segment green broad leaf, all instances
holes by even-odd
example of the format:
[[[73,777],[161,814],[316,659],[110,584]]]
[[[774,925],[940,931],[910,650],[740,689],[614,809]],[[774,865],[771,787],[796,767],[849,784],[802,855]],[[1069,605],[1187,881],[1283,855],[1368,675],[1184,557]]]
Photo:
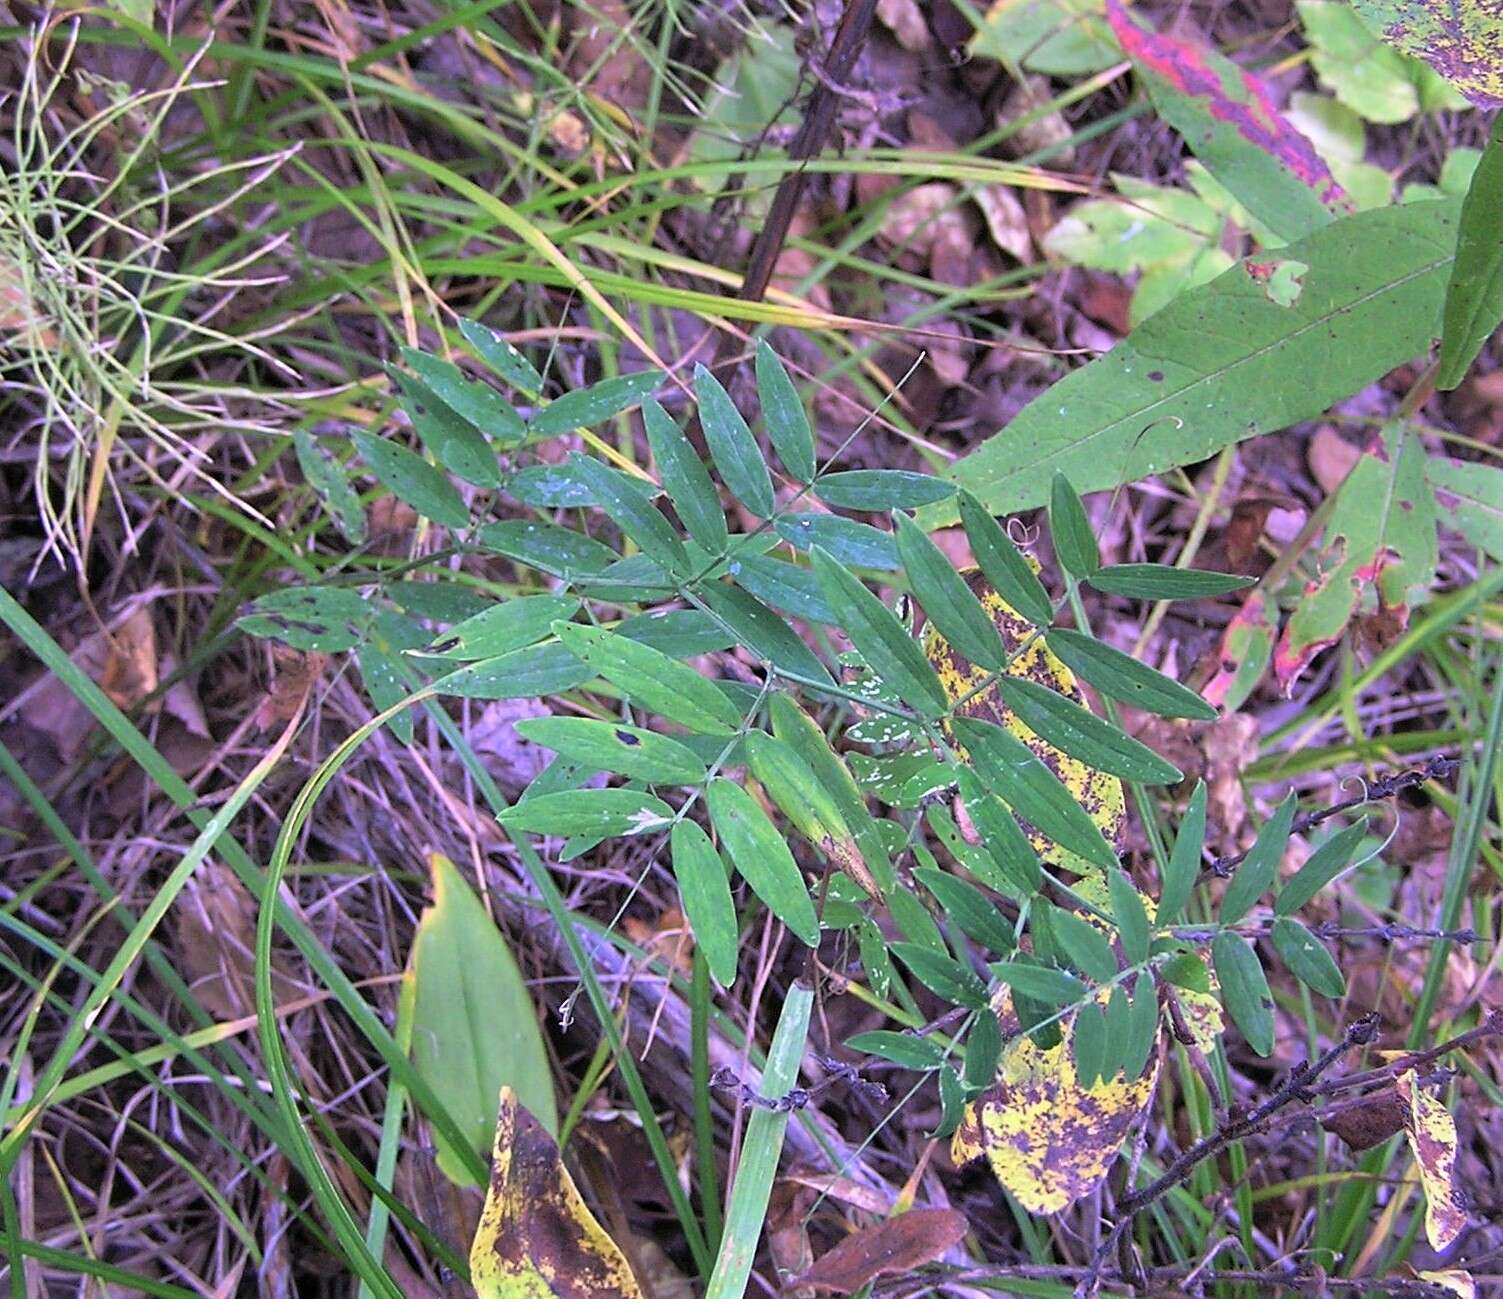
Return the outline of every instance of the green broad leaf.
[[[593,675],[592,670],[560,644],[548,643],[524,648],[468,664],[436,680],[432,686],[439,695],[481,699],[544,698],[581,685]]]
[[[1099,548],[1087,514],[1079,495],[1063,472],[1056,471],[1051,484],[1049,520],[1056,557],[1067,572],[1078,578],[1088,578],[1101,567]]]
[[[672,866],[685,916],[712,975],[722,987],[730,987],[735,982],[738,966],[739,933],[736,909],[730,889],[727,870],[718,852],[704,830],[694,821],[682,820],[674,824],[670,837]]]
[[[696,366],[693,380],[701,425],[710,454],[722,480],[736,498],[756,517],[766,519],[773,515],[775,507],[771,478],[762,453],[746,422],[724,388],[711,372],[701,364]]]
[[[609,378],[587,387],[566,393],[543,407],[532,416],[527,425],[528,436],[535,441],[599,424],[638,404],[661,384],[664,375],[659,371],[641,371]]]
[[[935,919],[916,895],[899,883],[886,900],[890,915],[899,932],[909,943],[924,947],[949,961],[949,949]],[[932,854],[916,851],[917,859],[933,862]]]
[[[814,479],[816,470],[814,437],[802,402],[784,365],[764,340],[759,340],[755,360],[756,379],[763,423],[770,441],[787,469],[803,485]]]
[[[424,653],[462,661],[491,658],[535,643],[550,634],[553,622],[570,618],[579,609],[579,601],[571,596],[534,595],[505,600],[456,624],[433,640]]]
[[[738,585],[762,602],[788,615],[817,623],[832,624],[837,621],[835,614],[825,597],[816,577],[810,569],[768,556],[749,556],[733,561],[732,572]]]
[[[1471,544],[1483,550],[1495,559],[1503,560],[1503,469],[1487,464],[1455,461],[1439,456],[1429,456],[1425,472],[1432,489],[1441,521],[1460,532]]]
[[[507,383],[534,398],[540,395],[544,386],[544,380],[537,370],[518,349],[500,334],[477,320],[460,319],[459,329],[462,336],[489,368]]]
[[[1078,979],[1062,970],[1024,961],[1020,958],[1004,963],[995,963],[990,966],[993,975],[1015,993],[1055,1008],[1080,1002],[1088,993],[1087,986]]]
[[[884,895],[891,890],[894,880],[890,858],[875,820],[871,815],[852,774],[816,723],[787,695],[776,693],[769,702],[769,715],[774,735],[803,759],[835,805],[841,821],[854,839],[869,882],[862,881],[870,890]],[[845,862],[846,869],[858,874],[854,863]]]
[[[1455,261],[1447,288],[1443,317],[1443,329],[1436,386],[1450,391],[1460,383],[1481,349],[1503,320],[1503,240],[1499,236],[1499,213],[1503,211],[1503,113],[1494,119],[1488,144],[1475,171],[1462,206]]]
[[[810,550],[817,545],[842,563],[855,567],[884,571],[897,571],[900,567],[896,543],[892,534],[863,523],[835,515],[816,513],[795,513],[781,516],[773,522],[778,537],[800,550]]]
[[[1297,0],[1296,7],[1309,49],[1309,58],[1322,84],[1331,90],[1340,103],[1371,123],[1392,124],[1407,121],[1420,109],[1420,89],[1417,74],[1424,69],[1384,41],[1365,24],[1353,5],[1335,0]]]
[[[711,682],[690,667],[647,645],[599,628],[559,622],[552,629],[566,649],[591,670],[624,691],[635,704],[695,731],[713,735],[733,735],[739,730],[742,718],[729,698]]]
[[[514,724],[516,734],[578,763],[648,783],[695,785],[707,779],[707,769],[691,749],[671,738],[643,728],[607,721],[576,717],[551,716],[519,720]]]
[[[1334,999],[1343,996],[1346,990],[1345,979],[1331,954],[1309,929],[1291,918],[1280,916],[1273,924],[1271,936],[1275,949],[1291,973],[1319,995]]]
[[[979,1013],[966,1037],[963,1071],[963,1081],[967,1092],[978,1093],[984,1091],[993,1084],[999,1066],[1003,1045],[998,1017],[988,1009]]]
[[[517,803],[498,814],[498,821],[509,829],[544,835],[627,836],[669,829],[674,811],[661,800],[636,790],[612,789],[579,789],[541,795]]]
[[[926,533],[907,515],[900,512],[895,515],[897,550],[912,591],[941,634],[973,664],[990,671],[1000,671],[1006,666],[1007,656],[997,627],[968,585]]]
[[[384,712],[411,693],[401,666],[389,652],[370,642],[364,642],[357,647],[356,656],[362,684],[375,712]],[[410,708],[394,715],[385,723],[402,744],[412,744],[414,732],[413,718]]]
[[[1042,684],[1022,677],[1002,676],[996,684],[1007,705],[1032,732],[1070,756],[1080,759],[1093,769],[1149,784],[1174,784],[1183,778],[1182,773],[1152,750],[1087,709]]]
[[[1118,975],[1120,968],[1118,960],[1105,934],[1081,915],[1054,907],[1048,914],[1049,932],[1065,962],[1097,983],[1108,983]]]
[[[1306,861],[1284,886],[1275,900],[1274,910],[1278,916],[1288,916],[1300,910],[1345,869],[1368,833],[1366,817],[1360,817],[1351,825],[1333,834],[1318,846]]]
[[[1100,1081],[1108,1079],[1116,1072],[1115,1061],[1111,1060],[1112,1051],[1105,1014],[1100,1006],[1093,1001],[1081,1006],[1075,1017],[1071,1045],[1080,1086],[1090,1090]]]
[[[863,917],[857,928],[858,949],[862,968],[868,985],[874,993],[884,998],[889,996],[896,974],[882,931],[870,920]]]
[[[1488,0],[1353,0],[1354,8],[1372,32],[1407,55],[1422,60],[1475,105],[1489,110],[1503,107],[1503,61],[1498,56],[1503,47],[1503,13]]]
[[[933,1140],[945,1140],[952,1136],[964,1117],[967,1095],[965,1086],[959,1075],[953,1067],[946,1065],[939,1070],[938,1084],[941,1112],[937,1128],[925,1136]]]
[[[988,6],[970,46],[973,54],[998,60],[1010,68],[1018,63],[1026,70],[1049,76],[1074,80],[1113,66],[1122,56],[1104,19],[1102,0],[1017,0],[1011,3]]]
[[[1168,717],[1180,717],[1195,720],[1215,720],[1217,711],[1202,698],[1179,683],[1091,636],[1070,629],[1054,629],[1046,633],[1046,642],[1055,655],[1079,677],[1107,696],[1149,712]]]
[[[1271,1055],[1274,1044],[1273,999],[1263,970],[1252,945],[1238,933],[1223,930],[1212,943],[1212,957],[1224,1007],[1253,1050],[1263,1058]]]
[[[399,609],[413,617],[441,624],[454,624],[483,611],[495,603],[493,597],[475,588],[450,580],[410,580],[390,582],[385,588],[385,594]]]
[[[1141,1076],[1157,1044],[1159,1027],[1159,1007],[1153,980],[1145,976],[1140,976],[1130,1006],[1122,1066],[1125,1076],[1132,1081]],[[1197,960],[1197,964],[1204,970],[1204,965]]]
[[[819,945],[819,924],[802,875],[784,839],[749,793],[729,780],[716,777],[705,788],[706,807],[723,849],[756,895],[794,936],[811,948]]]
[[[839,616],[839,624],[873,671],[911,707],[929,717],[940,717],[949,709],[945,692],[921,647],[908,633],[893,613],[865,586],[821,547],[812,550],[812,566],[828,602]]]
[[[992,900],[972,885],[941,870],[926,867],[915,869],[914,876],[937,900],[949,919],[968,937],[997,954],[1006,955],[1016,949],[1016,939],[1011,925]]]
[[[1454,248],[1460,208],[1454,202],[1427,202],[1378,209],[1343,218],[1282,249],[1245,259],[1206,285],[1188,290],[1150,317],[1110,353],[1073,372],[1038,397],[997,434],[953,469],[956,479],[994,513],[1034,507],[1047,501],[1054,472],[1068,468],[1077,491],[1108,489],[1173,467],[1207,459],[1229,444],[1310,418],[1426,350],[1436,329]],[[1297,261],[1305,267],[1295,297],[1268,291],[1279,265]],[[935,518],[920,520],[933,526],[945,520],[941,505]]]
[[[891,943],[891,951],[925,987],[949,1003],[974,1009],[988,1009],[989,1001],[986,986],[979,976],[968,967],[926,945],[910,942]]]
[[[1199,875],[1206,830],[1207,790],[1203,781],[1197,781],[1180,824],[1164,876],[1156,913],[1156,922],[1161,926],[1167,926],[1178,920],[1188,902]]]
[[[663,486],[690,536],[713,555],[726,550],[728,535],[725,517],[718,494],[707,470],[681,429],[655,400],[647,398],[642,407],[645,429]]]
[[[959,788],[966,810],[986,852],[996,869],[996,878],[981,877],[1001,891],[1013,892],[1023,899],[1036,895],[1042,887],[1042,867],[1035,850],[1007,807],[984,787],[974,771],[963,767],[959,774]]]
[[[722,628],[716,620],[698,610],[651,611],[634,615],[624,620],[614,628],[617,634],[651,647],[672,658],[691,658],[727,649],[734,643],[734,638]]]
[[[1120,868],[1107,872],[1112,914],[1116,922],[1125,957],[1131,965],[1140,965],[1148,960],[1150,949],[1150,925],[1141,895]]]
[[[357,493],[351,483],[347,467],[336,458],[326,453],[312,433],[299,427],[292,435],[299,465],[305,479],[318,496],[324,508],[347,541],[356,546],[364,544],[367,536],[366,518]]]
[[[1211,597],[1242,589],[1254,583],[1255,578],[1206,570],[1183,569],[1167,565],[1144,563],[1125,563],[1101,568],[1088,578],[1090,585],[1103,593],[1147,600],[1185,600]]]
[[[1212,987],[1208,968],[1200,956],[1187,952],[1182,952],[1169,957],[1158,969],[1164,981],[1176,987],[1199,993],[1209,993]]]
[[[724,583],[709,582],[700,585],[699,594],[705,605],[732,630],[741,644],[780,671],[803,681],[826,685],[832,684],[828,671],[813,652],[788,624],[749,593],[737,587]]]
[[[479,532],[478,541],[483,548],[529,566],[551,576],[572,580],[584,575],[599,574],[621,557],[602,543],[580,533],[551,523],[519,519],[484,525]]]
[[[281,589],[259,597],[237,621],[237,627],[251,635],[278,640],[298,650],[325,653],[335,653],[353,648],[365,635],[373,611],[371,603],[358,592],[347,588],[313,586]]]
[[[595,495],[606,513],[643,552],[672,573],[687,577],[692,571],[688,555],[674,528],[654,504],[648,486],[628,475],[588,456],[574,452],[568,463]]]
[[[468,379],[456,365],[436,357],[405,347],[401,349],[401,358],[416,377],[416,383],[399,371],[392,371],[405,397],[429,406],[423,417],[441,416],[443,412],[422,401],[424,391],[479,436],[479,441],[468,440],[466,449],[460,452],[462,458],[475,461],[478,468],[495,475],[498,469],[487,439],[516,444],[525,440],[525,430],[521,419],[501,394],[487,384]],[[491,462],[488,468],[480,456],[483,448]],[[495,481],[479,485],[496,486]],[[417,411],[410,409],[409,414],[416,417]]]
[[[955,483],[932,475],[908,471],[879,469],[842,471],[822,476],[814,485],[814,494],[820,501],[834,508],[885,513],[896,509],[912,509],[947,499],[957,491]]]
[[[488,1158],[499,1090],[508,1085],[535,1120],[552,1135],[558,1132],[558,1119],[551,1070],[540,1024],[540,1011],[505,940],[492,918],[449,860],[435,853],[428,859],[432,875],[432,902],[423,912],[413,939],[409,968],[413,1000],[412,1062],[482,1162]],[[474,1183],[461,1159],[440,1135],[436,1139],[438,1165],[451,1180],[466,1185]]]
[[[389,440],[354,429],[350,436],[360,454],[380,482],[419,515],[449,528],[459,530],[467,528],[470,522],[469,510],[455,488],[440,471],[412,451]]]
[[[848,832],[836,803],[808,765],[791,746],[765,732],[752,730],[743,737],[743,751],[749,770],[772,802],[810,843],[823,847],[848,839]]]
[[[505,482],[505,490],[522,504],[543,510],[594,507],[601,504],[595,494],[569,464],[539,464],[526,467],[510,475]]]
[[[969,718],[957,718],[954,723],[956,734],[967,749],[978,776],[1012,811],[1057,845],[1104,869],[1117,865],[1117,857],[1098,826],[1039,756],[1001,726]]]
[[[1006,603],[1025,619],[1037,627],[1048,627],[1055,617],[1052,604],[1034,569],[996,520],[969,491],[961,491],[959,497],[959,514],[976,561],[986,579]]]
[[[1272,888],[1290,836],[1298,797],[1292,790],[1260,830],[1253,847],[1237,869],[1226,889],[1217,916],[1218,923],[1225,925],[1236,924],[1260,898]]]
[[[926,1071],[939,1068],[946,1059],[945,1049],[937,1042],[909,1034],[883,1030],[872,1030],[857,1034],[846,1040],[845,1045],[852,1050],[877,1057],[904,1068],[919,1071]]]

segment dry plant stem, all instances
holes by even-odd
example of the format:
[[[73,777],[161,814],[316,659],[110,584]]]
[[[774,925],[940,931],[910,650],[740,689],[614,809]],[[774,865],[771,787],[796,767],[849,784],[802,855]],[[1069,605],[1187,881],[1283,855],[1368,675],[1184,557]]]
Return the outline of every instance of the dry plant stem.
[[[945,1271],[926,1269],[908,1276],[874,1284],[874,1292],[886,1299],[915,1299],[940,1287],[959,1290],[968,1286],[995,1291],[996,1283],[1002,1279],[1066,1282],[1093,1276],[1103,1283],[1143,1286],[1147,1295],[1198,1293],[1202,1284],[1224,1282],[1254,1286],[1259,1296],[1283,1291],[1313,1295],[1378,1293],[1400,1299],[1454,1299],[1455,1292],[1439,1284],[1409,1278],[1348,1278],[1328,1276],[1322,1271],[1297,1272],[1291,1269],[1199,1269],[1199,1264],[1145,1268],[1130,1278],[1113,1269],[1102,1271],[1076,1266],[1024,1264],[1006,1267],[1005,1272],[994,1266]],[[1194,1280],[1196,1291],[1179,1288]]]

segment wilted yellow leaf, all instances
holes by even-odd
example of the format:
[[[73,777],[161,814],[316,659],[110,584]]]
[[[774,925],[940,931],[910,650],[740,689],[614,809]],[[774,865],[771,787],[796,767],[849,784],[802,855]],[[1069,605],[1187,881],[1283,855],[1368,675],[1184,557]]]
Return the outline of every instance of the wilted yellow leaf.
[[[1121,782],[1113,775],[1096,771],[1040,738],[1007,707],[994,685],[970,697],[956,710],[959,716],[980,719],[1005,727],[1040,757],[1090,815],[1109,844],[1120,850],[1125,822],[1125,800]],[[996,592],[977,569],[966,573],[967,581],[997,626],[1009,658],[1008,675],[1040,684],[1083,706],[1084,700],[1074,674],[1049,649],[1035,629]],[[971,664],[931,623],[925,634],[924,649],[952,703],[965,697],[987,679],[988,672]],[[1032,844],[1043,860],[1082,875],[1095,872],[1097,868],[1057,845],[1026,825]]]
[[[1003,1052],[994,1085],[967,1109],[952,1139],[952,1156],[957,1166],[985,1157],[1001,1184],[1031,1213],[1058,1213],[1095,1188],[1105,1176],[1123,1143],[1149,1104],[1158,1076],[1157,1052],[1144,1076],[1130,1082],[1120,1074],[1086,1089],[1080,1084],[1073,1058],[1071,1024],[1064,1024],[1058,1045],[1043,1049],[1023,1034],[1005,987],[993,998],[1004,1036],[1018,1035]],[[1110,990],[1102,989],[1097,998],[1104,1001]]]
[[[1415,1274],[1417,1278],[1451,1291],[1462,1299],[1476,1299],[1477,1293],[1475,1280],[1469,1272],[1463,1269],[1447,1269],[1445,1270],[1417,1270]]]
[[[1433,1248],[1441,1252],[1454,1243],[1466,1225],[1466,1215],[1461,1207],[1454,1176],[1457,1136],[1454,1120],[1442,1103],[1419,1086],[1413,1069],[1397,1076],[1396,1085],[1400,1096],[1408,1106],[1408,1139],[1417,1164],[1426,1196],[1426,1235]]]
[[[556,1142],[518,1101],[511,1087],[502,1087],[489,1189],[470,1253],[471,1278],[479,1299],[644,1299],[623,1253],[588,1210],[562,1160]]]

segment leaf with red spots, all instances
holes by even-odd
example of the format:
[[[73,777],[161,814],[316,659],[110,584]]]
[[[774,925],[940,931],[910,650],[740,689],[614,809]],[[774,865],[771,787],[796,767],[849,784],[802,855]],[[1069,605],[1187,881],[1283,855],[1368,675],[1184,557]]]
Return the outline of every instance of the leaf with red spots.
[[[1280,684],[1286,689],[1320,650],[1336,642],[1367,597],[1376,594],[1377,614],[1394,632],[1406,626],[1411,607],[1425,598],[1437,561],[1435,502],[1425,477],[1425,453],[1412,429],[1401,423],[1385,427],[1358,459],[1340,488],[1325,533],[1325,547],[1318,575],[1309,582],[1285,628],[1273,659]]]
[[[1116,0],[1107,0],[1107,18],[1125,53],[1134,60],[1162,117],[1183,136],[1216,180],[1240,200],[1252,215],[1285,240],[1299,239],[1330,222],[1334,215],[1351,211],[1351,204],[1311,142],[1282,115],[1264,81],[1204,45],[1141,29]]]
[[[1466,1217],[1455,1182],[1455,1163],[1457,1151],[1457,1134],[1454,1120],[1442,1103],[1419,1085],[1415,1072],[1411,1069],[1398,1076],[1395,1081],[1399,1096],[1408,1106],[1407,1126],[1408,1139],[1418,1167],[1427,1202],[1425,1225],[1427,1238],[1435,1250],[1444,1251],[1454,1243],[1466,1226]]]
[[[1494,0],[1354,0],[1354,6],[1370,29],[1403,52],[1423,60],[1477,106],[1487,108],[1503,106],[1503,60],[1498,55],[1503,46],[1503,11]]]
[[[1227,712],[1235,712],[1252,692],[1270,660],[1277,629],[1263,594],[1255,590],[1247,596],[1241,608],[1227,625],[1218,648],[1217,671],[1202,690],[1203,698]]]

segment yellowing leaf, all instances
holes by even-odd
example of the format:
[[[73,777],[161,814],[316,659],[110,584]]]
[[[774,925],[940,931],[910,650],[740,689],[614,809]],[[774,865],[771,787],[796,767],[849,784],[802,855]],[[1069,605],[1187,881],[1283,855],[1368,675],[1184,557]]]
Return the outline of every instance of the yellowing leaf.
[[[1475,1280],[1469,1272],[1463,1269],[1446,1269],[1444,1270],[1417,1270],[1415,1274],[1417,1278],[1450,1291],[1463,1299],[1476,1299],[1477,1293]]]
[[[623,1253],[589,1211],[562,1162],[556,1142],[518,1101],[511,1087],[502,1087],[489,1190],[469,1255],[472,1281],[479,1299],[644,1299]]]
[[[970,698],[956,710],[956,716],[980,719],[1006,728],[1042,760],[1092,818],[1109,844],[1120,851],[1125,821],[1125,801],[1121,783],[1115,776],[1094,770],[1037,736],[1004,702],[994,684]],[[1085,704],[1074,674],[1050,650],[1034,627],[998,594],[977,570],[967,573],[967,581],[999,630],[1009,662],[1006,675],[1034,682],[1055,691],[1076,704]],[[924,639],[925,652],[952,704],[968,695],[990,675],[970,662],[930,625]],[[1096,867],[1050,841],[1031,827],[1026,827],[1033,846],[1043,860],[1080,874],[1095,872]]]
[[[1425,1226],[1427,1237],[1434,1250],[1443,1251],[1453,1244],[1466,1225],[1466,1215],[1460,1204],[1454,1169],[1457,1147],[1457,1133],[1453,1118],[1440,1101],[1419,1086],[1415,1072],[1411,1069],[1398,1076],[1396,1086],[1409,1111],[1407,1126],[1409,1143],[1417,1164],[1427,1201]]]
[[[1072,1024],[1064,1024],[1058,1045],[1040,1049],[1022,1030],[1005,987],[992,1001],[1005,1037],[1014,1038],[1003,1052],[994,1085],[967,1109],[952,1139],[952,1157],[958,1166],[985,1157],[1002,1186],[1031,1213],[1058,1213],[1094,1189],[1106,1175],[1123,1142],[1149,1105],[1158,1076],[1157,1055],[1142,1077],[1128,1082],[1121,1074],[1087,1088],[1080,1084],[1072,1054]]]

